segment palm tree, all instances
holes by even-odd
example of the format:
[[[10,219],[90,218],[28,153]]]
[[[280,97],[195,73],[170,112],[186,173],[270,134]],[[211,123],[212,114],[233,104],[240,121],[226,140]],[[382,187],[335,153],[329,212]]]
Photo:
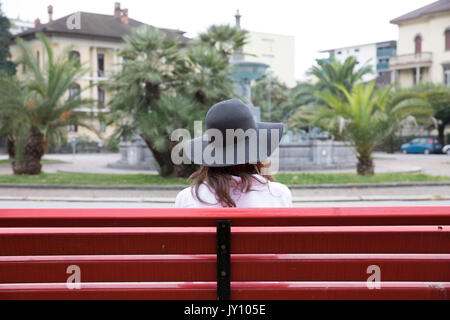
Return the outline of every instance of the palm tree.
[[[334,134],[338,134],[355,148],[358,161],[357,166],[357,174],[362,175],[374,174],[374,165],[371,155],[375,148],[390,134],[395,130],[395,122],[405,120],[410,113],[422,107],[426,110],[427,106],[422,100],[408,96],[396,96],[391,94],[392,86],[382,89],[375,89],[375,82],[366,84],[362,83],[357,84],[350,93],[344,86],[338,85],[337,89],[341,90],[341,95],[337,96],[330,92],[316,92],[317,97],[325,104],[318,106],[307,106],[297,114],[297,120],[313,124],[325,129]]]
[[[201,43],[215,48],[224,56],[229,56],[234,53],[239,52],[248,42],[248,31],[241,29],[237,27],[232,27],[228,25],[213,25],[208,28],[206,32],[200,34],[198,40]]]
[[[51,47],[44,35],[38,34],[37,36],[44,48],[47,60],[45,65],[40,67],[39,62],[29,46],[21,39],[15,40],[23,53],[18,63],[26,66],[29,71],[28,78],[21,82],[14,78],[4,78],[0,80],[0,135],[7,135],[9,155],[13,158],[12,165],[14,174],[39,174],[41,170],[41,158],[47,152],[49,140],[55,136],[60,136],[64,134],[64,129],[70,124],[74,124],[88,127],[82,120],[88,116],[86,114],[77,112],[77,108],[90,105],[92,101],[85,99],[81,99],[79,93],[68,97],[68,91],[85,72],[77,59],[69,56],[70,48],[66,48],[60,55],[55,56]]]
[[[139,134],[153,154],[159,166],[159,173],[164,176],[185,176],[191,174],[195,167],[183,164],[179,165],[172,162],[172,150],[176,144],[169,139],[175,129],[184,128],[193,133],[194,121],[203,119],[210,106],[219,101],[229,98],[233,93],[233,85],[230,78],[231,72],[228,61],[230,52],[225,44],[231,43],[231,48],[236,49],[241,42],[233,44],[236,35],[235,31],[217,37],[217,28],[210,27],[212,34],[203,35],[204,41],[195,41],[184,46],[175,38],[167,39],[164,33],[154,28],[142,28],[134,30],[132,35],[125,38],[125,45],[120,54],[124,59],[121,72],[115,75],[109,89],[115,92],[110,102],[111,113],[109,122],[115,122],[117,130],[113,134],[117,137],[129,138],[133,134]],[[220,27],[221,32],[228,29]],[[234,38],[229,40],[225,35]]]
[[[303,120],[308,110],[304,111],[300,110],[305,106],[312,105],[326,105],[326,101],[321,100],[320,96],[316,95],[317,92],[328,93],[334,95],[342,100],[346,99],[340,88],[342,87],[351,93],[355,85],[362,82],[365,75],[372,73],[371,67],[366,65],[358,69],[356,68],[358,63],[355,57],[350,56],[343,63],[333,57],[327,60],[323,59],[316,59],[317,65],[312,68],[311,75],[316,79],[314,83],[300,83],[291,90],[291,103],[296,106],[291,116],[288,121],[288,127],[295,130],[301,127],[309,127],[310,123]],[[336,134],[336,139],[341,139],[340,135]],[[302,113],[301,117],[297,116]]]
[[[357,69],[358,62],[354,56],[349,56],[343,63],[333,58],[329,61],[316,59],[318,66],[313,67],[311,72],[318,80],[314,87],[314,91],[329,92],[333,94],[338,95],[344,98],[340,89],[339,86],[343,86],[348,92],[351,92],[354,86],[358,83],[362,81],[364,76],[373,72],[373,70],[369,64]]]

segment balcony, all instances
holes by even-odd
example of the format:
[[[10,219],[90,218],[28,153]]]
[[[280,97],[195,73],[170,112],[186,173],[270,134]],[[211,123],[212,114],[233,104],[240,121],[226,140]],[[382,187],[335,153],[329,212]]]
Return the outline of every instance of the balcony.
[[[389,62],[380,62],[382,63],[377,63],[376,68],[378,70],[385,70],[389,69]]]
[[[331,63],[332,61],[332,57],[328,57],[330,58],[317,59],[323,63]]]
[[[392,56],[396,55],[396,49],[394,48],[378,48],[377,51],[377,57],[388,56]]]
[[[423,52],[416,54],[408,54],[393,56],[390,57],[390,65],[391,69],[406,69],[416,67],[431,66],[432,62],[432,52]]]
[[[89,74],[83,77],[82,76],[82,80],[99,81],[105,81],[107,80],[117,73],[117,71],[113,70],[106,70],[108,71],[102,70],[91,70]]]
[[[115,74],[116,72],[112,70],[104,71],[106,70],[97,70],[97,72],[96,73],[98,78],[109,78]]]

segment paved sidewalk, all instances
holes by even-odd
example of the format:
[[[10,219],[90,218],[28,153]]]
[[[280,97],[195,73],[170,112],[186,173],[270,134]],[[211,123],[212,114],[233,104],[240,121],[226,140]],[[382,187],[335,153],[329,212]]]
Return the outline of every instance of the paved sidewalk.
[[[25,200],[48,201],[74,201],[78,202],[83,201],[106,202],[174,202],[175,198],[179,191],[177,190],[128,190],[106,189],[68,189],[48,188],[44,189],[32,188],[0,188],[0,200]],[[350,201],[382,201],[397,200],[441,200],[450,199],[450,185],[444,185],[442,186],[408,186],[379,188],[328,188],[292,189],[293,201],[297,202]]]

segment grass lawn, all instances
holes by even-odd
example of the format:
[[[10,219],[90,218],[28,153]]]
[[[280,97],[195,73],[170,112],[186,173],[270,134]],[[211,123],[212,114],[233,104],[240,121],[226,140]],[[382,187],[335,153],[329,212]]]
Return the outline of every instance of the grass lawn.
[[[178,178],[162,178],[161,176],[152,174],[129,174],[125,175],[113,174],[89,174],[67,173],[42,173],[35,176],[19,175],[0,175],[0,184],[43,184],[54,185],[58,184],[65,185],[101,185],[105,186],[124,185],[186,185],[186,179]],[[276,181],[286,184],[291,185],[328,184],[378,183],[395,182],[411,182],[450,181],[450,177],[443,177],[412,173],[393,173],[377,174],[373,176],[360,176],[350,173],[300,173],[296,174],[290,173],[280,173],[275,176]]]
[[[41,163],[64,163],[64,161],[53,159],[43,159],[42,158]],[[0,165],[5,164],[10,164],[12,160],[9,158],[7,159],[1,159],[0,161]]]

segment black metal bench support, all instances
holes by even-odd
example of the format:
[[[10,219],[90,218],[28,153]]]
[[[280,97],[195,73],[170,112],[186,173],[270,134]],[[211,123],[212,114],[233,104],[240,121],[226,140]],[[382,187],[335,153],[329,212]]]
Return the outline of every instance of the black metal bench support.
[[[230,300],[230,283],[231,279],[230,274],[231,265],[230,260],[230,254],[231,224],[230,220],[217,220],[217,231],[216,235],[217,239],[217,300]]]

